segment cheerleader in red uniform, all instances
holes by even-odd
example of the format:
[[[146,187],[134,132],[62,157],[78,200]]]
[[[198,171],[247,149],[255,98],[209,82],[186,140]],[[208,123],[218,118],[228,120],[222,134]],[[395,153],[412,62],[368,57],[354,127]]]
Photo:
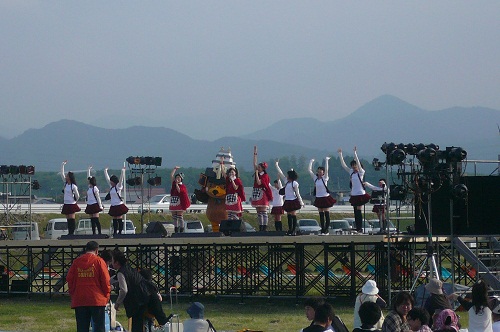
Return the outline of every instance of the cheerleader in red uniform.
[[[238,171],[236,167],[230,167],[227,171],[223,172],[226,182],[226,189],[225,204],[226,210],[228,214],[228,219],[232,220],[236,220],[241,219],[243,209],[242,206],[242,201],[246,200],[243,183],[239,177]],[[223,164],[220,165],[223,167]]]
[[[311,159],[309,165],[308,170],[315,184],[314,194],[315,196],[315,200],[313,205],[318,208],[320,218],[321,230],[321,235],[329,235],[330,215],[329,210],[337,201],[331,196],[329,191],[327,185],[329,179],[328,170],[328,162],[331,157],[325,157],[325,167],[319,166],[316,171],[315,175],[312,170],[312,166],[314,162],[314,159]]]
[[[104,174],[107,182],[110,187],[109,193],[110,197],[110,207],[108,213],[113,219],[113,235],[122,234],[124,226],[123,217],[128,211],[128,207],[125,205],[121,196],[121,192],[123,188],[123,184],[125,176],[125,167],[122,168],[120,176],[120,180],[116,175],[108,176],[108,170],[107,166],[104,170]]]
[[[79,197],[79,193],[74,174],[73,172],[68,172],[66,175],[65,172],[64,167],[67,161],[63,161],[61,167],[61,176],[65,184],[64,185],[63,194],[64,192],[64,204],[62,210],[62,214],[66,215],[68,227],[68,234],[70,235],[74,234],[76,226],[75,214],[81,210],[77,203]]]
[[[171,171],[171,177],[172,185],[170,193],[171,196],[170,201],[169,209],[172,215],[174,226],[175,233],[181,232],[180,233],[184,232],[184,225],[183,214],[191,204],[188,195],[186,186],[182,182],[184,176],[183,173],[175,173],[181,167],[177,166]]]
[[[268,166],[266,162],[257,163],[257,146],[254,146],[254,169],[255,169],[253,190],[251,203],[253,207],[255,207],[257,212],[259,223],[259,231],[266,231],[268,223],[268,216],[267,212],[269,203],[273,198],[271,189],[270,184],[270,179],[266,171]]]
[[[92,166],[89,166],[87,174],[88,182],[89,182],[87,194],[87,205],[85,211],[85,213],[89,214],[91,222],[92,230],[93,234],[96,234],[96,228],[99,234],[101,234],[101,225],[99,219],[99,214],[103,209],[99,190],[96,184],[96,177],[91,176],[91,172]]]

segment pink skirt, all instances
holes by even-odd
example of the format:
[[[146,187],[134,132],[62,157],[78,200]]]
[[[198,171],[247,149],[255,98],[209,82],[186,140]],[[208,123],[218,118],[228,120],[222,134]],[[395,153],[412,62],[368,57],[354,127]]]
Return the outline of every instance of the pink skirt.
[[[351,196],[349,200],[349,201],[351,204],[351,206],[360,206],[364,205],[369,202],[370,198],[370,195],[366,193],[363,195],[359,195]]]
[[[271,210],[271,214],[274,215],[280,215],[284,214],[284,211],[283,206],[273,206]]]
[[[67,215],[75,213],[81,211],[80,206],[79,208],[78,204],[64,204],[62,209],[61,214]]]
[[[108,213],[110,216],[117,217],[121,216],[127,213],[129,209],[127,207],[125,204],[119,204],[121,205],[117,205],[111,206]]]
[[[265,207],[269,206],[269,201],[266,195],[266,194],[262,188],[253,188],[251,204],[254,207]]]
[[[101,212],[102,210],[98,203],[93,203],[95,204],[88,205],[86,206],[85,213],[88,214],[93,214]]]
[[[330,195],[323,197],[316,197],[316,198],[313,205],[318,208],[324,209],[322,208],[329,208],[333,206],[336,202],[336,200]]]
[[[294,199],[296,200],[285,200],[283,207],[283,209],[287,212],[291,212],[295,211],[300,210],[301,206],[301,205],[298,199]]]

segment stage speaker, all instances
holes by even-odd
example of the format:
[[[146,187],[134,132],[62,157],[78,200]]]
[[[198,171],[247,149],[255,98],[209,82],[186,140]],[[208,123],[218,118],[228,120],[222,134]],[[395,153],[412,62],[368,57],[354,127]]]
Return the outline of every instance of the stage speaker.
[[[150,238],[160,238],[165,237],[163,234],[159,233],[140,233],[138,234],[117,234],[113,235],[113,238],[116,239],[131,239]]]
[[[28,280],[12,280],[11,283],[11,292],[18,292],[27,293],[29,290],[29,285]]]
[[[91,240],[106,239],[110,238],[108,234],[93,234],[71,235],[67,234],[69,235],[63,235],[59,238],[62,240],[79,240],[86,239]]]
[[[233,233],[240,232],[244,232],[246,231],[244,223],[240,220],[222,220],[220,223],[219,231],[224,234],[224,235],[229,236]]]
[[[207,232],[205,233],[173,233],[171,236],[171,238],[206,238],[223,237],[224,235],[223,233],[217,232]]]
[[[149,234],[160,234],[164,236],[167,236],[167,232],[165,228],[162,223],[157,221],[152,221],[154,222],[149,222],[146,229],[146,233]]]
[[[254,232],[236,232],[232,233],[231,237],[282,237],[286,235],[286,231],[266,231],[268,232],[262,231],[258,231]]]
[[[443,183],[440,189],[431,194],[430,207],[430,219],[432,223],[432,229],[428,230],[427,223],[429,219],[429,204],[425,201],[421,204],[416,204],[415,209],[415,234],[420,235],[427,235],[429,234],[447,236],[451,235],[462,236],[469,235],[473,236],[486,235],[498,235],[500,231],[500,196],[496,192],[500,186],[500,176],[466,176],[459,179],[459,184],[463,184],[468,188],[467,198],[457,198],[452,195],[453,184],[447,183]]]

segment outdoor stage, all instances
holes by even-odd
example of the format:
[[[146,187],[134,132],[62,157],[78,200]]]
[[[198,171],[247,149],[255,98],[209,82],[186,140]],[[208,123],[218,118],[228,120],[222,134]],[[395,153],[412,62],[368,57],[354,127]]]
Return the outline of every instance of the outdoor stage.
[[[171,238],[137,237],[125,236],[119,239],[96,239],[102,249],[120,249],[125,251],[132,267],[151,269],[162,294],[176,293],[180,296],[211,295],[215,296],[262,297],[289,297],[300,298],[308,296],[343,297],[354,298],[368,278],[376,281],[382,296],[389,298],[394,291],[410,290],[415,281],[417,286],[428,281],[430,268],[425,266],[429,241],[427,237],[409,236],[362,235],[298,236],[270,236],[273,232],[263,235],[258,232],[251,236],[222,236],[212,233],[189,237]],[[67,293],[66,274],[72,262],[82,251],[89,238],[75,237],[69,240],[5,241],[0,248],[0,265],[5,267],[0,282],[0,293],[42,293],[52,295]],[[432,245],[440,275],[444,281],[469,286],[476,281],[480,273],[479,267],[472,264],[459,252],[455,250],[456,243],[446,237],[433,237]],[[492,241],[497,241],[498,237],[461,237],[464,243],[479,250],[490,250]]]

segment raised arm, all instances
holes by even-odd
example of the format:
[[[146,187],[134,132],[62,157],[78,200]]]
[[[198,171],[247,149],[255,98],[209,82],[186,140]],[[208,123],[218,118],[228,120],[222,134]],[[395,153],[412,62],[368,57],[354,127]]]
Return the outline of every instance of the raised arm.
[[[106,181],[107,182],[110,187],[111,185],[110,178],[108,172],[108,168],[107,166],[104,170],[104,174]]]
[[[364,173],[364,169],[363,169],[358,157],[357,152],[357,148],[355,145],[354,150],[354,160],[355,160],[358,167],[358,169],[359,171]]]
[[[91,176],[91,172],[92,166],[90,165],[87,170],[87,178],[89,179]]]
[[[286,177],[282,171],[279,166],[279,160],[277,160],[276,159],[275,164],[277,171],[279,177],[283,179],[284,182],[286,182]]]
[[[350,174],[350,169],[346,164],[343,157],[342,151],[343,150],[339,148],[338,151],[339,156],[340,158],[339,157],[341,164],[342,168],[347,172]]]
[[[324,177],[325,181],[328,181],[329,179],[329,160],[332,159],[328,156],[326,156],[325,159],[325,173]]]
[[[313,172],[312,167],[315,160],[313,159],[311,159],[308,166],[308,171],[314,181],[316,178],[316,174]]]
[[[127,168],[123,167],[122,168],[119,180],[119,184],[123,187],[123,186],[125,179],[125,175],[126,169]]]
[[[257,161],[258,155],[257,150],[257,146],[254,146],[253,156],[253,160],[254,170],[257,170]]]
[[[171,182],[173,182],[175,179],[175,175],[176,171],[180,168],[179,166],[175,166],[171,172],[170,177],[171,178]]]
[[[368,182],[363,182],[364,185],[372,190],[379,191],[383,191],[381,190],[385,189],[377,186],[375,186]]]
[[[61,165],[61,172],[60,170],[62,180],[65,182],[66,182],[66,176],[65,171],[64,167],[65,169],[65,163],[66,165],[67,161],[63,161]]]

